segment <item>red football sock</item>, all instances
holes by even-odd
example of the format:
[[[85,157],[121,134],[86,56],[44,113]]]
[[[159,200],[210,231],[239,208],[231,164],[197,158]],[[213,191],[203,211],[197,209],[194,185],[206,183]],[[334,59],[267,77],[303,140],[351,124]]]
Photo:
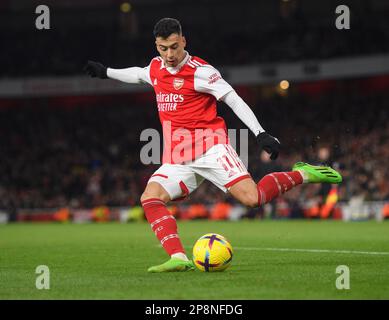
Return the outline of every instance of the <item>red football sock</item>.
[[[170,255],[177,253],[185,253],[184,249],[177,233],[177,226],[175,218],[170,213],[166,207],[166,204],[161,200],[157,198],[151,198],[153,199],[148,199],[142,202],[143,209],[144,209],[146,218],[150,224],[152,229],[162,245],[166,252]]]
[[[277,172],[265,175],[257,184],[258,196],[258,200],[259,206],[269,202],[278,196],[293,188],[293,187],[303,183],[303,178],[299,171],[294,171],[290,172]]]

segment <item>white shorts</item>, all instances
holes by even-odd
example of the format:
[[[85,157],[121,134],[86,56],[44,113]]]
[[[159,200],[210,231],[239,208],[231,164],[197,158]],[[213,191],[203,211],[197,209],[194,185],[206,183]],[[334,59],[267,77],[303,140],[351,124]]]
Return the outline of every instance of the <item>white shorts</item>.
[[[150,178],[148,182],[158,182],[167,191],[170,196],[171,200],[176,200],[185,197],[195,190],[205,179],[211,182],[225,192],[228,192],[229,188],[236,183],[244,179],[251,177],[246,168],[231,145],[227,144],[217,144],[210,148],[207,152],[190,163],[182,164],[163,164]]]

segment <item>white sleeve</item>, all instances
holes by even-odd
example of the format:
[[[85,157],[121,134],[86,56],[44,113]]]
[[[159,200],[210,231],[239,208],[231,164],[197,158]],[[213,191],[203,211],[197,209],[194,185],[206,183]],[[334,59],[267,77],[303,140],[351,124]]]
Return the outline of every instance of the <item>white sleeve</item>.
[[[213,67],[209,65],[202,65],[204,66],[197,67],[194,76],[194,89],[199,92],[207,93],[212,95],[218,100],[233,89],[222,77],[219,71]]]
[[[128,83],[132,83],[136,84],[143,83],[147,83],[151,85],[150,72],[150,65],[148,66],[143,68],[139,67],[133,67],[122,69],[117,69],[107,68],[107,75],[109,78],[117,80]]]
[[[221,100],[227,104],[244,124],[252,131],[255,136],[256,136],[260,133],[265,131],[260,124],[252,110],[236,92],[237,91],[233,90],[223,96]]]

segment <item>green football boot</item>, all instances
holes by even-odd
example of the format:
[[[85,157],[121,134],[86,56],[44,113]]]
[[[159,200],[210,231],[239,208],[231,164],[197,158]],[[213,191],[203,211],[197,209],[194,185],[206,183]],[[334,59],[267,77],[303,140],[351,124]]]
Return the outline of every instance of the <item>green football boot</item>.
[[[302,162],[298,162],[293,166],[292,171],[303,171],[304,175],[307,180],[306,182],[311,183],[323,183],[338,184],[342,182],[342,176],[335,170],[328,166],[315,166]]]
[[[175,258],[171,258],[171,259],[164,263],[160,265],[150,267],[147,271],[151,273],[170,272],[177,272],[190,271],[195,269],[194,265],[192,261],[186,261],[179,259]]]

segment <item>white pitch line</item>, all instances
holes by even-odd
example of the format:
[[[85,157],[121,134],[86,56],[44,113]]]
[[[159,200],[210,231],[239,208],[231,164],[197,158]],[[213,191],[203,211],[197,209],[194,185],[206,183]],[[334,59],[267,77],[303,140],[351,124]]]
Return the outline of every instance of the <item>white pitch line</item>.
[[[365,251],[343,250],[318,249],[312,249],[290,248],[272,248],[250,247],[235,247],[234,245],[233,249],[239,250],[256,251],[271,251],[292,252],[300,252],[321,253],[331,253],[352,254],[356,254],[377,255],[389,255],[389,252],[385,252]],[[186,248],[192,248],[192,246],[183,246]],[[163,247],[160,244],[159,247]]]
[[[301,252],[322,253],[332,253],[353,254],[357,254],[376,255],[389,255],[389,252],[385,252],[363,251],[341,250],[318,249],[310,249],[288,248],[270,248],[250,247],[234,247],[234,249],[239,250],[243,250],[264,251],[272,251],[293,252]]]

